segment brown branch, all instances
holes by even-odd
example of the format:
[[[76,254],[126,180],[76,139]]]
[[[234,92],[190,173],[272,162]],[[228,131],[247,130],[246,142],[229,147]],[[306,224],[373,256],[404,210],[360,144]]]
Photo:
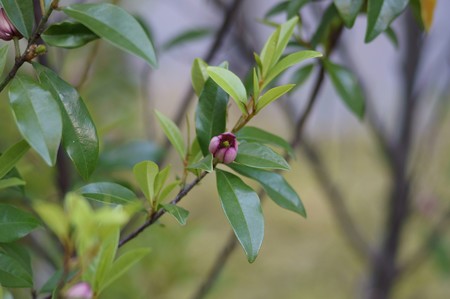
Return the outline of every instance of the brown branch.
[[[45,28],[48,19],[54,10],[57,6],[59,1],[57,0],[53,0],[49,8],[45,14],[41,19],[39,23],[34,32],[28,41],[26,49],[23,53],[15,62],[12,68],[5,78],[0,84],[0,92],[4,90],[4,89],[8,84],[15,76],[17,72],[23,64],[29,60],[30,51],[33,51],[34,44],[37,42]]]
[[[142,232],[147,228],[152,225],[162,216],[166,213],[164,209],[160,209],[150,217],[147,221],[121,240],[119,243],[119,247],[123,246],[128,242],[135,238]],[[184,187],[170,203],[171,204],[176,204],[184,198],[209,172],[202,172],[198,177],[189,184]]]

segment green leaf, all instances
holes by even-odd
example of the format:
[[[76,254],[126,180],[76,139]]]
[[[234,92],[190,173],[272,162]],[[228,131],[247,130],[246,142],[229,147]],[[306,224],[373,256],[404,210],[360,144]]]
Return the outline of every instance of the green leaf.
[[[133,202],[137,200],[137,196],[134,192],[123,186],[115,183],[107,182],[98,182],[89,184],[79,189],[79,192],[86,198],[100,202],[110,204],[125,204]]]
[[[263,130],[259,128],[249,126],[245,126],[245,127],[238,131],[236,135],[237,139],[241,141],[253,142],[258,143],[273,145],[282,148],[292,156],[294,156],[294,152],[292,148],[288,142],[282,138],[278,136]]]
[[[155,113],[160,124],[165,134],[178,153],[182,161],[184,161],[186,154],[186,147],[180,130],[174,122],[160,112],[155,109]]]
[[[61,140],[63,123],[62,125],[61,113],[55,99],[53,99],[52,94],[30,79],[19,75],[14,78],[10,84],[9,95],[11,107],[18,127],[21,134],[31,147],[38,152],[47,164],[51,166],[55,164],[57,152]]]
[[[280,26],[278,26],[276,30],[270,35],[263,48],[261,51],[260,56],[255,55],[255,60],[262,70],[262,76],[264,79],[266,75],[271,68],[274,63],[274,56],[276,49],[280,33]],[[259,62],[258,60],[259,57]]]
[[[41,82],[52,94],[57,101],[59,105],[63,122],[62,144],[69,157],[73,162],[78,172],[84,179],[88,179],[95,169],[98,160],[99,152],[99,141],[95,125],[82,99],[75,88],[63,80],[53,71],[41,65],[34,63],[33,65],[37,72]]]
[[[3,73],[8,56],[7,54],[8,54],[9,45],[8,44],[4,44],[4,45],[0,47],[0,76]]]
[[[287,8],[290,2],[291,1],[284,1],[274,5],[270,10],[265,13],[264,18],[268,18],[279,14],[284,12]]]
[[[18,242],[14,242],[12,243],[6,243],[0,244],[0,252],[14,259],[19,263],[20,263],[21,267],[29,273],[32,274],[31,257],[29,251],[28,252],[29,249],[26,244],[22,244]]]
[[[210,28],[199,28],[195,29],[189,29],[179,34],[165,43],[162,47],[166,51],[186,42],[200,39],[205,37],[209,35],[213,32]]]
[[[252,76],[253,82],[253,97],[254,99],[258,99],[260,94],[260,84],[259,79],[257,73],[257,69],[255,68],[253,68],[253,78]]]
[[[53,24],[48,28],[45,31],[41,36],[42,38],[48,45],[58,47],[70,49],[81,47],[85,45],[90,42],[99,38],[99,36],[97,35],[88,28],[81,23],[75,22],[64,21],[64,22]]]
[[[289,170],[290,167],[286,160],[267,146],[257,143],[243,143],[239,145],[238,152],[235,162],[241,164],[251,167],[255,168],[268,169],[274,169]]]
[[[226,165],[238,173],[254,180],[260,183],[268,195],[275,203],[281,207],[299,214],[304,217],[306,217],[306,211],[300,198],[296,192],[292,187],[280,174],[273,172],[252,168],[237,164],[235,163]]]
[[[295,83],[296,84],[294,88],[294,90],[298,88],[304,84],[310,76],[311,75],[314,68],[314,64],[308,64],[301,67],[297,70],[294,73],[291,78],[291,81]]]
[[[64,13],[86,26],[96,34],[120,49],[124,50],[144,59],[153,67],[157,67],[157,60],[153,46],[148,36],[138,21],[124,10],[117,6],[107,3],[100,3],[96,4],[76,4],[63,8]]]
[[[334,3],[340,15],[344,22],[345,26],[349,28],[353,27],[355,20],[359,13],[364,2],[364,0],[334,0]]]
[[[4,177],[7,173],[13,169],[17,163],[25,154],[29,149],[30,147],[26,141],[22,140],[20,141],[9,148],[0,156],[0,179]]]
[[[139,248],[137,249],[131,250],[127,252],[122,255],[113,263],[108,275],[101,285],[99,292],[100,293],[107,287],[125,273],[145,256],[150,253],[151,250],[147,248]]]
[[[245,104],[247,103],[247,95],[245,87],[241,80],[233,73],[226,69],[219,67],[210,67],[206,68],[209,75],[222,89],[230,95],[244,114],[248,114],[245,108]]]
[[[396,34],[394,30],[390,27],[388,27],[384,32],[388,38],[397,50],[399,47],[399,42]]]
[[[6,243],[14,241],[23,237],[27,235],[41,224],[34,216],[29,213],[10,205],[0,204],[0,243]]]
[[[161,204],[162,208],[168,213],[175,218],[180,225],[185,225],[186,223],[187,218],[190,212],[183,208],[173,204]]]
[[[361,88],[355,75],[351,71],[344,67],[333,63],[329,61],[324,61],[324,65],[327,72],[328,73],[332,83],[341,99],[347,106],[358,118],[362,119],[364,115],[365,107],[365,102],[363,92]]]
[[[286,22],[279,26],[280,31],[277,43],[276,48],[271,65],[271,66],[276,64],[280,58],[284,51],[293,33],[294,29],[300,19],[297,17],[292,17]]]
[[[105,171],[120,169],[130,170],[136,164],[144,160],[159,161],[163,154],[163,152],[159,145],[152,141],[133,141],[131,142],[117,146],[116,147],[110,144],[106,144],[104,150],[101,154],[98,168],[100,168]]]
[[[16,258],[18,257],[8,255],[0,251],[0,284],[5,287],[16,288],[31,288],[33,285],[33,280],[31,270],[22,263],[24,262]]]
[[[258,101],[257,100],[256,111],[258,112],[260,111],[268,105],[282,96],[286,93],[290,91],[295,85],[296,84],[288,84],[286,85],[278,86],[271,89],[264,93]]]
[[[164,168],[156,175],[154,184],[155,194],[159,194],[165,183],[167,179],[171,169],[171,165],[169,165]]]
[[[5,0],[0,0],[1,3],[9,19],[12,23],[23,36],[28,39],[32,33],[34,22],[34,12],[33,1]]]
[[[8,178],[0,180],[0,190],[3,189],[10,188],[8,187],[22,186],[26,184],[26,182],[18,178],[12,177],[14,178]]]
[[[51,230],[60,238],[60,240],[64,242],[68,240],[69,236],[69,231],[70,227],[69,224],[69,220],[64,210],[60,205],[50,202],[41,201],[37,201],[33,203],[33,208],[46,225]]]
[[[289,55],[284,58],[277,63],[270,71],[267,76],[261,89],[265,88],[268,84],[280,74],[288,68],[303,61],[307,59],[313,58],[322,57],[322,54],[316,51],[304,50],[305,51],[300,51]]]
[[[263,240],[264,232],[264,221],[259,198],[255,191],[247,185],[238,177],[230,173],[220,170],[216,170],[217,187],[223,209],[227,218],[230,223],[237,238],[241,244],[247,256],[248,261],[251,263],[256,259]]]
[[[160,193],[158,198],[157,205],[161,203],[176,187],[180,185],[180,181],[175,181],[171,183],[164,187]]]
[[[196,58],[193,63],[192,66],[191,71],[191,75],[192,85],[197,96],[199,96],[201,93],[204,87],[205,83],[209,76],[206,70],[208,66],[206,62],[199,58]]]
[[[312,0],[291,0],[287,8],[288,18],[289,19],[293,17],[299,13],[299,11],[302,7],[304,5],[311,1]]]
[[[395,18],[401,14],[408,4],[409,0],[368,0],[367,16],[367,28],[366,32],[365,41],[367,43],[371,41],[377,37],[381,33],[387,29]]]
[[[187,166],[188,169],[198,169],[203,170],[208,172],[212,172],[213,170],[213,156],[210,154],[208,154],[208,155],[199,161],[195,163],[193,163]]]
[[[133,171],[135,177],[138,183],[146,198],[151,202],[152,202],[155,196],[155,178],[159,172],[159,168],[157,164],[152,161],[142,161],[134,166]]]
[[[209,152],[208,148],[211,138],[224,132],[226,128],[226,122],[227,106],[229,98],[225,91],[218,86],[212,79],[208,79],[205,84],[205,86],[199,98],[199,102],[197,106],[195,120],[197,139],[201,150],[204,156],[207,156]]]
[[[332,2],[327,8],[323,14],[322,19],[321,17],[320,23],[313,36],[310,43],[312,47],[312,48],[316,48],[319,44],[323,42],[325,45],[328,41],[328,36],[331,28],[333,24],[336,19],[340,20],[336,7]]]

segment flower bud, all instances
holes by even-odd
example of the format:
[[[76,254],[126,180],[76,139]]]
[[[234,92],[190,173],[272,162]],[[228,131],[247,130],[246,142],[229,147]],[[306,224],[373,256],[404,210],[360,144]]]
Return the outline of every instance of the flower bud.
[[[234,161],[237,155],[238,147],[238,143],[234,134],[226,132],[212,138],[209,145],[209,151],[214,155],[212,156],[218,160],[216,161],[223,163],[228,164]]]
[[[93,297],[93,292],[90,286],[87,282],[81,282],[72,286],[66,293],[66,298],[71,299],[92,299]]]
[[[15,37],[22,38],[22,36],[20,33],[10,21],[7,16],[3,8],[1,8],[0,13],[0,39],[7,41],[11,40]]]

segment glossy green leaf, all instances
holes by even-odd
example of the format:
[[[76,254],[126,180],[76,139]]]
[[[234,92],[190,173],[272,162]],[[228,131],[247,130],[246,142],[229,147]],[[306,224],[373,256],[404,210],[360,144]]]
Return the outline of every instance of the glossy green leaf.
[[[311,75],[314,68],[314,64],[308,64],[301,67],[293,73],[293,74],[290,81],[291,81],[295,84],[294,90],[298,88],[304,84],[310,76]]]
[[[256,111],[258,112],[265,108],[265,107],[279,98],[291,90],[295,85],[296,84],[288,84],[286,85],[278,86],[268,90],[268,91],[264,93],[258,101],[257,100]]]
[[[10,205],[0,204],[0,243],[6,243],[14,241],[23,237],[27,235],[41,224],[34,216],[29,213]]]
[[[15,0],[0,0],[0,1],[9,19],[12,23],[23,36],[28,39],[31,36],[34,24],[34,10],[33,1]]]
[[[273,172],[248,167],[235,163],[227,165],[233,170],[240,174],[255,180],[260,183],[268,195],[275,203],[281,207],[299,214],[304,217],[306,217],[306,211],[300,198],[296,192],[288,182],[280,174]]]
[[[9,46],[8,44],[5,44],[0,47],[0,75],[3,73],[8,56],[8,52]]]
[[[253,99],[258,99],[260,94],[260,82],[259,77],[258,77],[256,68],[253,68],[253,76],[252,74],[253,83],[252,87]]]
[[[255,168],[268,169],[274,169],[289,170],[290,166],[283,157],[278,154],[268,147],[264,145],[257,143],[243,143],[239,145],[238,152],[235,162],[241,164],[251,167]]]
[[[329,61],[325,61],[324,64],[325,68],[336,91],[342,100],[347,106],[358,118],[362,119],[364,115],[365,107],[365,102],[363,92],[355,75],[351,71],[344,67],[333,63]]]
[[[306,50],[304,51],[300,51],[289,55],[284,58],[277,63],[271,70],[268,74],[262,87],[262,88],[266,87],[269,83],[284,71],[288,68],[303,61],[307,59],[313,58],[322,57],[322,54],[316,51]]]
[[[273,6],[265,13],[264,18],[269,18],[271,17],[279,14],[285,12],[290,2],[291,1],[285,1],[277,3]]]
[[[334,3],[340,15],[343,20],[345,25],[349,28],[353,27],[355,20],[359,13],[364,2],[364,0],[334,0]]]
[[[247,185],[237,176],[221,170],[216,170],[217,189],[219,194],[222,206],[226,216],[231,225],[236,236],[244,250],[250,263],[256,259],[263,240],[264,232],[264,221],[259,198],[255,191]]]
[[[201,151],[199,143],[197,138],[195,138],[191,145],[188,156],[187,163],[189,165],[193,164],[198,161],[202,159],[203,155]],[[187,168],[187,170],[197,176],[198,176],[202,173],[201,172],[199,169],[193,169]]]
[[[381,33],[387,29],[395,18],[401,14],[408,4],[409,0],[368,0],[367,16],[367,28],[366,32],[365,41],[367,43],[371,41],[377,37]]]
[[[168,213],[175,218],[180,225],[185,225],[187,220],[187,218],[189,215],[189,211],[179,206],[172,204],[161,204],[162,208]]]
[[[197,106],[195,123],[196,127],[197,139],[201,150],[204,156],[208,155],[209,151],[208,149],[211,138],[224,132],[226,128],[226,120],[227,106],[229,98],[225,91],[218,86],[212,79],[208,79],[205,84],[205,86],[199,98],[199,102]]]
[[[64,22],[53,24],[47,28],[41,36],[42,38],[48,45],[58,47],[70,49],[75,48],[81,47],[85,45],[90,42],[99,38],[99,36],[97,35],[88,28],[81,23],[75,22],[64,21]]]
[[[166,136],[179,154],[181,160],[184,161],[186,154],[186,148],[185,143],[179,128],[178,128],[174,122],[167,117],[155,109],[155,113],[160,124]]]
[[[26,141],[22,140],[20,141],[9,148],[1,155],[0,156],[0,179],[4,177],[7,173],[13,169],[17,163],[25,154],[29,149],[30,147]]]
[[[53,231],[58,238],[63,241],[67,241],[69,237],[69,231],[70,229],[69,220],[62,206],[51,202],[39,201],[33,202],[33,208],[49,229]]]
[[[94,4],[74,4],[67,7],[63,8],[64,13],[86,26],[96,34],[119,48],[123,50],[127,51],[144,59],[153,67],[157,67],[157,60],[153,46],[147,34],[137,20],[120,7],[107,3],[96,3]]]
[[[9,95],[11,107],[18,127],[21,134],[31,147],[36,150],[48,165],[55,165],[57,152],[61,139],[63,126],[59,107],[56,101],[52,96],[52,94],[30,79],[19,75],[14,78],[10,84]]]
[[[205,83],[209,76],[206,70],[208,66],[206,62],[199,58],[196,58],[193,63],[191,69],[191,75],[192,85],[197,96],[199,96],[201,93],[204,87]]]
[[[152,161],[142,161],[134,166],[133,171],[135,177],[139,185],[145,196],[148,200],[152,201],[155,196],[155,178],[159,172],[159,168],[157,164]]]
[[[2,243],[0,251],[0,284],[5,287],[16,288],[29,288],[33,286],[33,280],[29,257],[25,250],[18,247],[17,245],[13,247],[7,248]]]
[[[107,182],[100,182],[96,183],[92,183],[82,187],[78,191],[86,198],[100,202],[110,204],[125,204],[133,202],[137,200],[137,196],[134,192],[123,186],[115,183]]]
[[[123,275],[138,262],[143,258],[150,253],[151,250],[147,248],[137,248],[139,249],[134,249],[127,252],[121,255],[118,259],[114,261],[108,275],[105,280],[102,284],[99,292],[101,293],[104,289]]]
[[[20,263],[21,267],[29,273],[31,274],[32,272],[31,259],[28,246],[26,244],[22,244],[19,240],[18,242],[8,243],[4,243],[0,244],[0,252],[6,255],[11,257]]]
[[[88,179],[95,169],[99,154],[99,141],[95,125],[82,99],[75,88],[63,80],[53,71],[39,64],[35,63],[33,65],[37,72],[41,82],[52,94],[57,101],[59,105],[63,122],[62,144],[69,157],[73,162],[78,172],[84,179]]]
[[[0,190],[3,189],[4,189],[17,186],[22,186],[26,184],[26,182],[18,178],[13,177],[11,178],[0,179]]]
[[[203,170],[208,172],[212,172],[213,170],[213,156],[210,154],[208,154],[208,155],[199,161],[195,163],[193,163],[187,166],[188,169],[196,169]]]
[[[259,128],[248,126],[246,126],[237,132],[236,136],[239,141],[244,141],[258,143],[273,145],[282,148],[292,156],[294,156],[294,152],[292,148],[288,142],[282,138],[278,136],[263,130]]]
[[[239,102],[243,103],[247,103],[247,95],[245,87],[241,80],[233,73],[225,68],[217,67],[212,67],[210,66],[206,69],[209,75],[222,89],[230,95],[239,107],[243,107]]]
[[[162,47],[166,51],[171,49],[179,45],[187,42],[204,38],[210,35],[214,31],[209,28],[198,28],[196,29],[189,29],[179,34],[165,43]]]

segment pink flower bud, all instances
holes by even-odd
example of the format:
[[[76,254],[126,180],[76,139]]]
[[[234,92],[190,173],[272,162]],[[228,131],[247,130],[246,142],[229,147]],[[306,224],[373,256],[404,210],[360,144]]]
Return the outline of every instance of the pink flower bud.
[[[3,8],[1,8],[0,13],[0,39],[7,41],[11,40],[15,37],[22,38],[22,36],[20,33],[10,21],[7,16]]]
[[[92,299],[93,297],[93,292],[89,284],[85,282],[81,282],[72,286],[66,293],[66,298],[69,299]]]
[[[212,156],[218,160],[216,161],[223,163],[228,164],[234,161],[237,155],[238,147],[238,143],[235,135],[229,132],[226,132],[212,138],[209,145],[209,151],[214,155]]]

